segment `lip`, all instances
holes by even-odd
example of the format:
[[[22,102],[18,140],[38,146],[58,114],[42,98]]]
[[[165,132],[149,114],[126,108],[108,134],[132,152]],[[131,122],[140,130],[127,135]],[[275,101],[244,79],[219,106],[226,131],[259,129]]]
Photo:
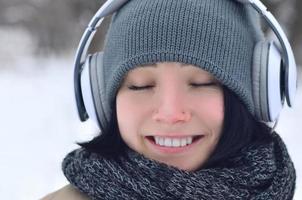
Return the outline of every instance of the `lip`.
[[[156,136],[166,137],[173,138],[180,138],[193,136],[202,136],[192,142],[191,144],[181,147],[167,147],[156,144],[154,140],[149,138],[151,135],[149,136],[145,136],[146,143],[148,146],[150,148],[156,152],[160,154],[176,154],[185,153],[189,151],[201,142],[203,141],[204,135],[186,135],[188,136],[180,135],[182,136],[176,135],[164,135],[166,136],[158,135],[153,135]]]
[[[162,133],[158,132],[158,133],[147,135],[144,136],[157,136],[162,137],[177,138],[191,137],[198,136],[204,136],[201,134],[192,134],[188,135],[190,134],[180,133],[173,132],[169,133]]]

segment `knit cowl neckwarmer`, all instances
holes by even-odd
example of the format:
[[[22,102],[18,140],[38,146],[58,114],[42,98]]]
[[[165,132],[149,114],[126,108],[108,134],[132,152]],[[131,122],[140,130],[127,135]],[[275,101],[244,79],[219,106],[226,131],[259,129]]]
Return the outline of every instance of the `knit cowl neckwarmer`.
[[[127,149],[126,153],[114,159],[105,158],[96,153],[92,153],[82,148],[73,151],[66,156],[62,165],[63,171],[69,182],[75,187],[92,199],[98,200],[99,199],[130,199],[137,200],[141,199],[160,200],[166,199],[209,200],[239,199],[266,200],[289,200],[293,199],[295,184],[295,170],[286,148],[282,140],[277,134],[273,134],[271,141],[265,144],[253,143],[240,150],[236,155],[226,160],[223,165],[210,168],[206,168],[191,172],[185,171],[151,160],[132,150]]]

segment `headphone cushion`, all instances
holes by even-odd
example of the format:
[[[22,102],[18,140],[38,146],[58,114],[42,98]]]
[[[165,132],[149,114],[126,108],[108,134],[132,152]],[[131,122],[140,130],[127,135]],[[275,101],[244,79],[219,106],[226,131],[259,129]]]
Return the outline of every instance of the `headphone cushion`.
[[[103,99],[105,93],[104,88],[105,88],[104,83],[103,73],[102,73],[103,53],[99,52],[93,55],[92,54],[90,66],[91,72],[90,70],[91,81],[92,95],[94,100],[94,104],[97,118],[98,118],[98,123],[101,130],[101,131],[105,129],[108,125],[108,118],[106,118],[105,108],[104,101],[105,103],[104,98]]]
[[[253,62],[252,80],[253,88],[253,97],[255,109],[255,114],[258,120],[267,121],[269,121],[268,99],[268,97],[267,73],[268,69],[267,70],[268,62],[269,42],[265,41],[260,41],[255,45],[254,49]]]
[[[275,121],[278,117],[282,109],[284,101],[284,93],[285,93],[283,84],[284,80],[284,77],[286,73],[283,71],[282,60],[282,55],[277,45],[274,41],[271,41],[269,47],[268,59],[267,72],[267,88],[268,94],[267,96],[269,109],[269,117],[270,121]]]

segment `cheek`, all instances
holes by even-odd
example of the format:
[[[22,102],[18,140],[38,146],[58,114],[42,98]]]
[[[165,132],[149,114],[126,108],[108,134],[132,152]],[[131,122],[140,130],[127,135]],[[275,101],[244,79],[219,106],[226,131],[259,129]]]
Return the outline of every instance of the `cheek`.
[[[129,101],[121,94],[122,95],[117,95],[116,104],[116,112],[118,127],[119,131],[121,136],[124,141],[128,146],[133,148],[135,145],[133,134],[134,133],[133,130],[135,126],[135,124],[130,124],[135,122],[135,115],[131,114],[132,112],[132,108],[133,106],[130,101]]]
[[[122,135],[125,134],[125,130],[129,130],[131,126],[131,122],[132,123],[136,121],[134,119],[136,115],[130,114],[133,113],[133,104],[128,99],[126,95],[120,94],[121,95],[117,95],[116,103],[116,107],[118,126],[120,131]]]
[[[209,95],[205,97],[202,97],[198,99],[195,99],[194,107],[197,108],[196,111],[198,116],[214,133],[219,135],[221,131],[223,123],[224,117],[224,104],[222,90],[220,93],[213,95]]]
[[[139,134],[144,121],[145,120],[147,115],[146,116],[147,111],[146,110],[145,103],[140,102],[127,93],[122,93],[117,95],[116,103],[116,107],[118,126],[121,135],[124,140],[130,146],[134,146],[128,143],[136,143],[139,138]]]
[[[131,124],[137,122],[137,120],[141,118],[145,111],[144,104],[136,100],[129,95],[127,94],[121,94],[117,96],[116,105],[117,117],[119,122],[124,125]]]
[[[204,109],[207,114],[208,112],[208,117],[209,117],[213,120],[218,122],[223,120],[224,114],[224,110],[223,99],[221,98],[213,98],[210,100],[205,102],[205,104]]]

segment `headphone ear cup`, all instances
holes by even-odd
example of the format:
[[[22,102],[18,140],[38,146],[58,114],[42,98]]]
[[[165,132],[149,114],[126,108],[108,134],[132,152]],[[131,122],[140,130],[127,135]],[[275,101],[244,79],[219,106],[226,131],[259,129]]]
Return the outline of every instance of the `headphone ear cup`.
[[[275,42],[271,41],[269,44],[268,57],[267,75],[268,95],[269,117],[270,121],[275,121],[278,117],[282,109],[284,102],[285,98],[284,83],[285,77],[285,73],[283,70],[282,60],[282,56],[280,51]]]
[[[255,107],[255,112],[257,119],[262,121],[269,122],[276,120],[282,108],[283,97],[282,93],[281,82],[281,56],[276,45],[272,42],[265,41],[261,41],[256,44],[254,49],[253,68],[252,77],[253,75],[253,95]]]
[[[93,95],[92,82],[93,82],[91,74],[93,74],[92,70],[91,72],[91,67],[92,55],[88,55],[84,63],[83,68],[80,75],[80,82],[82,90],[82,97],[85,109],[89,118],[93,121],[98,125],[98,118],[96,113],[95,104],[95,99]]]
[[[255,45],[254,50],[252,74],[252,81],[253,95],[255,110],[255,114],[258,120],[265,121],[269,121],[268,112],[267,89],[267,67],[268,47],[268,43],[265,41],[260,41]]]
[[[92,94],[94,102],[94,108],[97,121],[97,123],[101,131],[103,132],[108,125],[108,119],[106,118],[106,114],[104,109],[105,107],[103,103],[105,102],[104,99],[104,91],[105,85],[103,78],[102,79],[103,73],[102,69],[103,67],[103,52],[98,52],[91,57],[90,72],[91,80],[91,84]]]

